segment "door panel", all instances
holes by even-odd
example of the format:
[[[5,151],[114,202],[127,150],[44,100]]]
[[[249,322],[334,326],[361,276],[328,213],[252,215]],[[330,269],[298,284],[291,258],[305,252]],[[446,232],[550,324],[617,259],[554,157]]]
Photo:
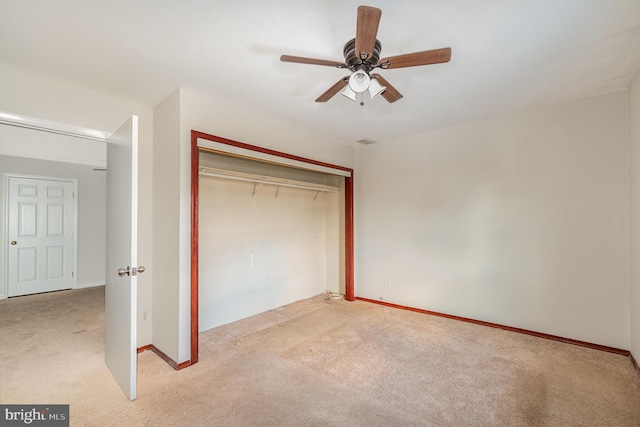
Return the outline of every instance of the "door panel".
[[[137,277],[133,275],[118,276],[118,269],[137,267],[137,170],[138,118],[134,116],[111,136],[107,145],[107,236],[106,259],[105,320],[105,360],[114,377],[128,398],[132,400],[136,399],[136,339]]]
[[[18,272],[19,270],[18,279],[18,283],[22,283],[31,281],[35,281],[37,277],[37,252],[38,248],[34,247],[28,248],[18,248]]]
[[[37,204],[33,203],[19,203],[19,225],[20,229],[19,233],[19,237],[33,237],[37,235]]]
[[[60,204],[47,204],[47,221],[46,226],[47,232],[47,236],[60,236],[64,234],[64,205]]]
[[[9,224],[8,269],[8,293],[9,297],[72,288],[74,284],[74,254],[76,210],[75,196],[76,182],[71,180],[57,179],[9,175],[8,180],[8,216]]]
[[[63,277],[64,273],[64,246],[50,246],[46,248],[46,275],[45,275],[47,279],[55,279]]]

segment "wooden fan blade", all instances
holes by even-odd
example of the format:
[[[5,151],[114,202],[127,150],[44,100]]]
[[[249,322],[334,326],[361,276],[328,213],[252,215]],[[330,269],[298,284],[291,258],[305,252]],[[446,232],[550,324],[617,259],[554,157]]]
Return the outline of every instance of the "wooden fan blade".
[[[379,74],[372,74],[373,77],[377,78],[381,85],[386,87],[385,91],[381,95],[390,103],[397,101],[404,96],[398,91],[385,79]]]
[[[448,62],[451,57],[451,48],[445,48],[420,52],[388,57],[380,60],[378,64],[382,64],[387,61],[389,62],[389,66],[384,68],[399,68],[434,64]]]
[[[317,102],[326,102],[343,89],[348,83],[349,78],[348,76],[343,78],[337,82],[330,88],[314,101]]]
[[[347,66],[344,62],[326,60],[295,56],[287,55],[282,55],[279,59],[283,62],[287,62],[308,64],[317,65],[330,66],[340,68],[347,68]]]
[[[355,46],[355,54],[361,59],[366,59],[372,56],[375,44],[377,33],[382,11],[380,9],[368,6],[359,6],[357,12],[357,20]]]

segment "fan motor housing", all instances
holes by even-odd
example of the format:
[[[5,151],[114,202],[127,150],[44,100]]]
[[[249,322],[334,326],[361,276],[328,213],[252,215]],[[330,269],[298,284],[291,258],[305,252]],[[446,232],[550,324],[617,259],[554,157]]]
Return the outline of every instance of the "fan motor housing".
[[[355,50],[355,38],[346,43],[343,50],[345,61],[351,71],[355,71],[358,69],[365,69],[368,73],[377,65],[380,57],[381,47],[380,41],[376,39],[373,50],[372,55],[365,60],[360,59]]]

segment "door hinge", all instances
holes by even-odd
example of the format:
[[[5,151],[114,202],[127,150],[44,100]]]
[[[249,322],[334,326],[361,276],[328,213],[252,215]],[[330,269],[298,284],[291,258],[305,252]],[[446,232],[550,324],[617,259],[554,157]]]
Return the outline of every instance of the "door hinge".
[[[74,276],[74,272],[71,272],[72,279]]]
[[[75,198],[75,192],[72,192],[72,198]]]

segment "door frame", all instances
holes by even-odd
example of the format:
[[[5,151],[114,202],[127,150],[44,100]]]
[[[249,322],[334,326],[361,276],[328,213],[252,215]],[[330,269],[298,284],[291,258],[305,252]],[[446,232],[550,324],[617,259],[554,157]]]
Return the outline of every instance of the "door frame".
[[[3,202],[3,239],[7,241],[9,234],[9,178],[15,178],[34,179],[56,181],[71,182],[73,185],[73,191],[74,195],[73,200],[74,211],[72,228],[73,233],[72,244],[72,267],[73,271],[72,284],[72,289],[77,289],[77,264],[78,226],[78,178],[70,178],[56,177],[14,173],[3,173],[3,189],[4,193]],[[5,249],[3,255],[3,264],[6,268],[3,277],[4,284],[2,289],[4,298],[8,298],[9,276],[9,255],[7,247],[3,242]]]
[[[285,161],[290,160],[308,165],[318,166],[348,172],[349,176],[344,176],[344,246],[345,286],[345,299],[349,301],[355,301],[354,286],[354,214],[353,169],[265,148],[197,131],[191,129],[191,320],[191,360],[186,366],[195,364],[198,360],[199,308],[199,258],[199,225],[198,221],[199,191],[199,155],[202,150],[198,145],[198,139],[203,139],[233,147],[282,159],[282,166],[292,166]],[[267,162],[257,155],[253,160]]]

